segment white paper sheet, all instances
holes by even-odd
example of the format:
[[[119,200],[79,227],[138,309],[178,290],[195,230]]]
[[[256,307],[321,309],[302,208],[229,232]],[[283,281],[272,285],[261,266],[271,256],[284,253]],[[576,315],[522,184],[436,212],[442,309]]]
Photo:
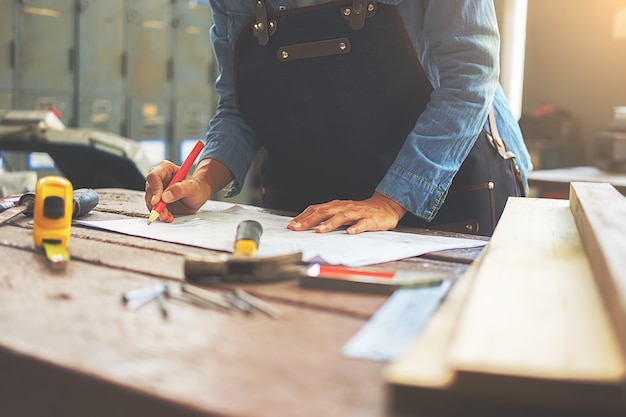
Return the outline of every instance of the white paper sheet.
[[[264,227],[257,256],[268,256],[301,251],[305,262],[313,262],[351,266],[361,266],[397,260],[421,255],[430,252],[448,249],[476,247],[486,245],[485,241],[468,239],[428,236],[397,232],[368,232],[350,236],[343,230],[322,234],[316,233],[311,230],[294,232],[285,227],[292,218],[266,213],[256,207],[235,205],[210,201],[196,214],[178,217],[170,224],[157,221],[148,226],[146,219],[131,219],[96,221],[78,221],[79,224],[135,236],[223,251],[232,252],[237,226],[241,221],[249,219],[257,220]]]

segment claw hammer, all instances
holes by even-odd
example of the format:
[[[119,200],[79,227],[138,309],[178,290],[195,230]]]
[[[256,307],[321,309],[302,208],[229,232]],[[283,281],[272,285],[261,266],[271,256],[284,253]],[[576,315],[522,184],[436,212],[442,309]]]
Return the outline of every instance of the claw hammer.
[[[258,248],[263,230],[261,224],[254,220],[244,220],[238,225],[232,255],[200,256],[190,255],[185,258],[184,269],[185,276],[187,281],[197,283],[236,282],[242,283],[265,282],[295,278],[299,276],[302,271],[300,264],[302,260],[302,252],[264,257],[258,257],[254,256]]]

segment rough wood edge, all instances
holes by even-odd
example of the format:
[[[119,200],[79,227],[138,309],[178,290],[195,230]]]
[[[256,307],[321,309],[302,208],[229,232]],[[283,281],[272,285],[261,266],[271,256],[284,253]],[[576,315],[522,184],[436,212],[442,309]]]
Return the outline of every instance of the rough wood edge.
[[[517,405],[511,409],[512,404],[502,403],[503,398],[486,399],[483,395],[486,385],[502,383],[501,379],[486,381],[468,390],[468,384],[472,385],[476,382],[469,380],[449,363],[448,351],[450,339],[456,330],[457,325],[448,323],[455,315],[461,314],[466,300],[469,295],[470,283],[478,273],[483,255],[469,269],[457,285],[466,282],[464,288],[460,288],[453,306],[449,306],[449,297],[435,314],[411,351],[404,357],[393,363],[385,370],[384,379],[388,385],[389,401],[389,408],[394,415],[403,416],[426,411],[433,411],[442,416],[459,416],[478,411],[484,416],[509,415],[516,410],[521,413],[515,415],[568,416],[572,411],[571,406],[555,407],[553,398],[543,397],[528,405],[528,392],[525,388],[532,387],[536,390],[566,390],[566,398],[577,398],[576,403],[582,415],[596,415],[598,403],[593,402],[589,403],[583,399],[589,395],[589,390],[602,390],[596,393],[598,398],[604,398],[607,402],[600,412],[604,415],[622,415],[625,406],[623,393],[624,385],[620,384],[596,386],[592,383],[571,383],[565,388],[557,381],[528,378],[513,378],[504,385],[501,390],[511,390],[512,385],[517,385],[519,396],[507,399]],[[528,413],[523,412],[527,406],[532,411]],[[490,375],[479,375],[480,378],[490,378]],[[444,329],[438,328],[444,321]],[[488,245],[482,255],[489,250]]]
[[[598,286],[620,344],[622,355],[626,360],[626,271],[624,267],[626,258],[626,244],[614,244],[619,241],[626,243],[626,198],[608,183],[594,183],[572,182],[570,186],[570,209],[593,271],[594,278]]]

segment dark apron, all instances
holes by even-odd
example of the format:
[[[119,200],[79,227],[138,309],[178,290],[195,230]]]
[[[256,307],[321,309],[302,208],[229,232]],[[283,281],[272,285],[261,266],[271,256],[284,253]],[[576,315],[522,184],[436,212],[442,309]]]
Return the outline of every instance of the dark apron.
[[[321,4],[317,6],[267,13],[264,1],[259,2],[256,19],[242,31],[235,49],[235,89],[240,112],[266,150],[261,169],[264,206],[297,213],[310,205],[338,199],[362,200],[369,198],[391,165],[429,100],[432,88],[419,61],[396,8],[392,6],[357,0],[346,0]],[[442,223],[453,223],[475,217],[455,208],[453,215],[437,216],[433,222],[427,223],[411,215],[404,216],[403,224],[426,227]],[[445,214],[448,210],[446,201],[440,211]]]

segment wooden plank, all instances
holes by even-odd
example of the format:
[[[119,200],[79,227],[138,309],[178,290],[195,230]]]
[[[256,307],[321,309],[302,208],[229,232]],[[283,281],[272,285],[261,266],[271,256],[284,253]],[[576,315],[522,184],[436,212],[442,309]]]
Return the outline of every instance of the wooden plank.
[[[602,412],[623,412],[626,408],[624,393],[626,366],[594,280],[566,200],[556,200],[511,198],[476,271],[470,268],[474,280],[465,303],[452,299],[456,306],[447,308],[447,300],[432,321],[442,330],[438,336],[435,330],[425,333],[408,356],[390,368],[389,381],[402,397],[418,396],[427,402],[427,392],[445,404],[450,415],[462,415],[467,403],[486,403],[498,407],[517,404],[532,407],[552,407]]]
[[[615,350],[614,338],[592,277],[591,271],[566,201],[534,199],[511,200],[505,222],[500,224],[492,239],[458,329],[453,354],[458,361],[494,364],[498,371],[510,372],[516,375],[529,374],[539,376],[544,372],[546,377],[609,380],[622,378],[625,374],[621,357]],[[599,359],[591,352],[603,352]]]
[[[626,204],[626,198],[622,195],[610,184],[598,184],[573,182],[570,189],[570,207],[599,288],[619,339],[624,357],[626,357]]]

